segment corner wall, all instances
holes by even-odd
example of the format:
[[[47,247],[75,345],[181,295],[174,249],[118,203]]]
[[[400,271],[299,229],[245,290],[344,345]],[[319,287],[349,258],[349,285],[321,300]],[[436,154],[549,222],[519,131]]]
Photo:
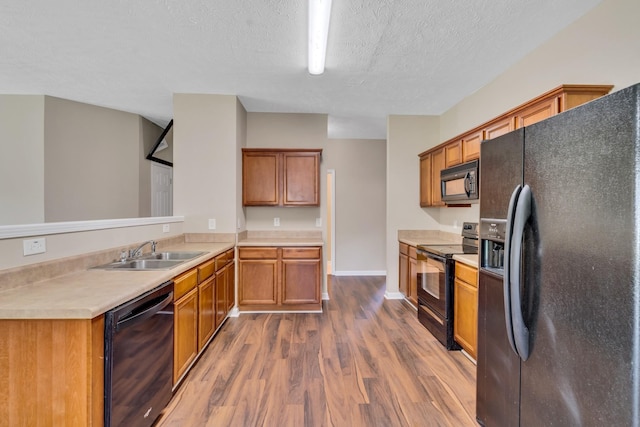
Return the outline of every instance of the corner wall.
[[[440,208],[420,208],[419,203],[419,161],[418,154],[440,143],[439,136],[439,118],[435,116],[391,116],[387,118],[387,164],[386,191],[387,195],[386,252],[387,278],[387,296],[392,297],[398,297],[398,268],[399,248],[397,235],[398,230],[419,229],[439,229]]]

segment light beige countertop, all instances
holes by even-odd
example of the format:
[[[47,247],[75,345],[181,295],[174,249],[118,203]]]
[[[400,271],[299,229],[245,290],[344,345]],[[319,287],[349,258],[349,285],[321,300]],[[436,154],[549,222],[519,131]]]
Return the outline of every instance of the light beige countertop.
[[[233,247],[234,243],[185,243],[163,248],[162,251],[202,251],[207,253],[167,270],[141,271],[126,271],[91,269],[72,273],[10,289],[0,293],[0,319],[91,319],[154,288],[209,259]]]
[[[476,254],[456,254],[458,255],[453,255],[453,259],[457,262],[460,262],[473,267],[478,268],[479,266],[478,259],[478,255]]]
[[[322,239],[308,238],[271,238],[266,237],[262,238],[248,238],[243,240],[239,240],[237,246],[241,247],[244,246],[323,246],[324,243]]]
[[[237,246],[323,246],[322,231],[274,231],[268,230],[266,231],[252,230],[238,234],[238,239]]]
[[[407,244],[411,246],[426,245],[438,245],[457,244],[461,244],[462,240],[462,235],[436,230],[398,230],[398,238],[399,242]]]

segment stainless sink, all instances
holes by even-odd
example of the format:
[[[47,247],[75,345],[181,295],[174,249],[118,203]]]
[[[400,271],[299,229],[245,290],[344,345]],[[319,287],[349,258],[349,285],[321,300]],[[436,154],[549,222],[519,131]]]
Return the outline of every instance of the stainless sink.
[[[136,259],[122,262],[116,262],[97,267],[95,268],[105,269],[128,270],[155,270],[170,269],[186,261],[185,260],[143,259]]]
[[[174,252],[160,252],[153,254],[149,254],[141,257],[141,259],[158,260],[188,260],[199,256],[204,254],[206,252],[181,252],[178,251]]]

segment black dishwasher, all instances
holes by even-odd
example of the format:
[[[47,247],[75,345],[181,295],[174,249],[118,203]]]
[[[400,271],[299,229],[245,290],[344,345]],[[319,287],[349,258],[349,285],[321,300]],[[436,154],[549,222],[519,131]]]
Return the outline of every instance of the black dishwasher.
[[[173,328],[174,320],[173,293],[174,283],[170,281],[128,302],[105,313],[105,390],[104,426],[151,426],[172,397],[173,345]]]

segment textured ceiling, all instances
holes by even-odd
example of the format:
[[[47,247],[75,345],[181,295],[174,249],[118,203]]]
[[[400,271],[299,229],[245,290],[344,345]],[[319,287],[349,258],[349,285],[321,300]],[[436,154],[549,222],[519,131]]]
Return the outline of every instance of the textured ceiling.
[[[330,137],[386,138],[386,116],[390,114],[439,115],[501,74],[504,70],[592,8],[602,0],[333,0],[325,73],[317,77],[307,74],[307,0],[4,0],[0,5],[0,93],[49,95],[134,112],[164,126],[172,117],[172,93],[236,94],[249,112],[297,112],[329,114]]]

